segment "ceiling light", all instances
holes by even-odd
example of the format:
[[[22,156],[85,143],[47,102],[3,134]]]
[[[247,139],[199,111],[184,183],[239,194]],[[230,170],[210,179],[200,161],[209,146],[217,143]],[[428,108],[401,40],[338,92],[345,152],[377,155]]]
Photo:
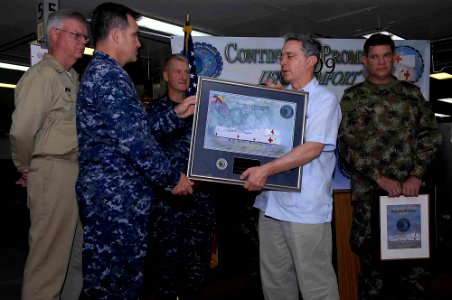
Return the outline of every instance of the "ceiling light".
[[[370,37],[371,35],[376,34],[378,33],[383,34],[390,36],[392,40],[404,40],[404,38],[398,36],[390,32],[386,31],[377,31],[379,32],[375,32],[368,34],[362,36],[366,38],[366,39]]]
[[[438,73],[430,74],[430,77],[435,79],[442,80],[448,79],[452,79],[452,75],[448,73],[444,72],[442,72]]]
[[[450,103],[452,104],[452,98],[441,98],[437,100],[440,101]]]
[[[161,21],[156,20],[148,17],[142,16],[140,20],[137,21],[137,23],[140,27],[144,27],[148,29],[156,31],[165,33],[171,35],[181,36],[184,35],[183,28],[184,27],[180,26]],[[192,32],[192,36],[210,36],[212,35],[202,32],[193,30]]]
[[[14,70],[26,72],[29,68],[28,66],[19,65],[7,63],[0,62],[0,68]],[[92,56],[93,55],[94,49],[93,48],[85,47],[84,54]]]
[[[439,113],[435,113],[435,116],[440,118],[444,118],[451,117],[450,115],[441,114]]]
[[[24,72],[28,70],[29,68],[30,67],[19,65],[7,63],[4,63],[0,62],[0,68],[9,69],[13,70],[24,71]]]
[[[93,48],[85,47],[84,52],[85,55],[89,55],[92,56],[94,51],[94,50]]]
[[[12,89],[16,88],[16,85],[12,84],[0,83],[0,88],[12,88]]]

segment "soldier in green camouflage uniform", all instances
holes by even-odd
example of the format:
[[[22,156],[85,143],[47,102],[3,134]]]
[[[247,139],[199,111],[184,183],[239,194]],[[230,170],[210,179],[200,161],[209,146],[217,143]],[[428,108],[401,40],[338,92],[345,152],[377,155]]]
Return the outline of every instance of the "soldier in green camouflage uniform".
[[[387,269],[374,254],[372,247],[371,218],[371,189],[381,188],[387,192],[390,197],[407,196],[418,196],[421,180],[441,143],[441,138],[434,115],[418,88],[413,84],[398,80],[391,75],[394,58],[394,43],[388,36],[377,34],[369,38],[364,45],[363,63],[368,71],[367,80],[346,90],[341,101],[341,107],[343,115],[338,137],[338,144],[341,157],[348,165],[352,172],[352,188],[353,220],[350,241],[353,251],[360,256],[361,270],[359,277],[359,299],[390,299],[390,295],[398,292],[402,295],[400,299],[425,299],[428,276],[427,270],[419,264],[405,264],[398,268]],[[393,290],[388,289],[395,282],[401,285]],[[387,280],[392,276],[396,280]]]

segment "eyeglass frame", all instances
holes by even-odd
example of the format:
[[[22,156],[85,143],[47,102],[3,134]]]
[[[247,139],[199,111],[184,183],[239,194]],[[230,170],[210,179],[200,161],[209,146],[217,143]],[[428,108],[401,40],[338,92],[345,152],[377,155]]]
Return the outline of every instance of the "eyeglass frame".
[[[277,60],[280,64],[284,58],[286,58],[290,61],[301,55],[305,55],[304,52],[300,52],[302,53],[290,53],[288,54],[282,53],[278,55]]]
[[[82,38],[88,43],[90,40],[89,36],[79,32],[75,32],[69,31],[63,29],[57,28],[54,29],[56,30],[68,33],[72,35],[73,39],[75,39],[77,41],[81,41]]]

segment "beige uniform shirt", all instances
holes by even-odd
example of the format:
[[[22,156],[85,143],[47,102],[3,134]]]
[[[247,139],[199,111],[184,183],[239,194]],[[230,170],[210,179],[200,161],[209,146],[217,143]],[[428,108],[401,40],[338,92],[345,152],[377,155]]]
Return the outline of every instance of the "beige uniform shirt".
[[[12,123],[10,135],[12,158],[19,172],[28,169],[32,158],[38,156],[50,156],[63,157],[77,153],[78,149],[76,132],[75,111],[76,98],[78,86],[78,74],[72,69],[67,73],[52,55],[46,54],[41,62],[33,66],[22,76],[15,90],[15,109],[12,116]]]

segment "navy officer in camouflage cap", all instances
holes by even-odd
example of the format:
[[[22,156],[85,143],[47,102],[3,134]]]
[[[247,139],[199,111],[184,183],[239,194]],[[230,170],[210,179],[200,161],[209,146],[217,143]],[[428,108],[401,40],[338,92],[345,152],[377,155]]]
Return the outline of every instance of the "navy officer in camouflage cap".
[[[428,275],[427,270],[418,264],[411,264],[385,271],[379,263],[379,258],[372,254],[372,237],[375,233],[371,232],[371,189],[382,188],[390,197],[407,196],[418,196],[423,176],[431,163],[441,143],[441,136],[433,113],[418,87],[408,82],[398,80],[392,74],[394,59],[394,43],[388,35],[374,34],[365,43],[362,61],[368,73],[366,80],[346,90],[340,102],[343,116],[338,137],[338,144],[341,157],[349,165],[352,172],[352,192],[353,218],[350,241],[353,251],[360,256],[361,268],[359,279],[359,299],[389,299],[389,295],[400,292],[400,299],[425,299]],[[390,285],[395,283],[403,288],[391,288]],[[388,280],[390,275],[396,278]]]
[[[76,186],[85,237],[83,251],[84,299],[139,299],[148,237],[147,223],[154,195],[153,187],[158,186],[177,195],[185,195],[193,192],[192,183],[184,174],[172,166],[160,148],[150,131],[146,115],[142,108],[132,80],[123,68],[125,64],[136,60],[140,42],[138,38],[137,13],[125,6],[113,3],[103,3],[94,10],[92,18],[92,31],[96,50],[81,80],[77,106],[77,128],[79,144],[79,155],[80,171]],[[170,131],[186,124],[182,119],[192,114],[194,110],[195,98],[189,97],[176,106],[162,112],[160,130]]]

